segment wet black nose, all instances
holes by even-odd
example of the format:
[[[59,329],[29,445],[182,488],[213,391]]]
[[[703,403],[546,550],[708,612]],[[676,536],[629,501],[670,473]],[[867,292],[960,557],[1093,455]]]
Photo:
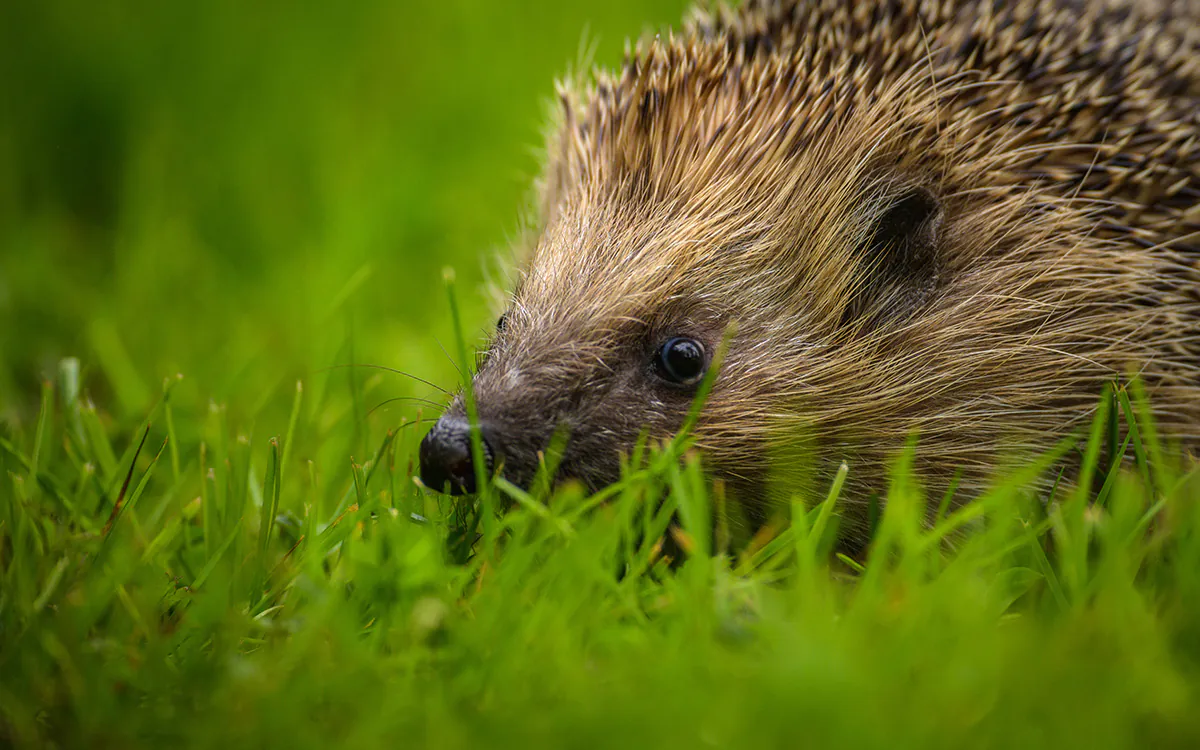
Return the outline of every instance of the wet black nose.
[[[475,473],[472,459],[469,423],[464,419],[456,417],[444,417],[438,421],[421,442],[419,452],[421,481],[428,487],[455,495],[474,492],[476,488]],[[490,473],[492,469],[493,453],[484,430],[482,443],[485,472]]]

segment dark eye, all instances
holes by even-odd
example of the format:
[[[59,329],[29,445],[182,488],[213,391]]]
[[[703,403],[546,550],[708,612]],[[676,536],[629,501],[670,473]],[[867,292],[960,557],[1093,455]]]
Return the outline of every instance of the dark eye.
[[[505,329],[507,324],[508,318],[508,313],[506,312],[499,316],[496,325],[496,333],[502,333]]]
[[[676,337],[667,340],[660,349],[656,358],[655,365],[659,376],[669,381],[683,385],[693,385],[703,377],[706,367],[704,348],[700,342],[690,338]]]

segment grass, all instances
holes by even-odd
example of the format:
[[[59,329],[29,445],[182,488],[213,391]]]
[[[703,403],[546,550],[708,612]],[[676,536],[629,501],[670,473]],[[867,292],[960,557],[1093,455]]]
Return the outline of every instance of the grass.
[[[897,467],[869,553],[861,562],[837,554],[834,543],[844,466],[824,501],[811,508],[795,501],[789,520],[742,549],[730,549],[725,509],[683,435],[662,447],[639,446],[623,481],[590,497],[574,486],[526,492],[499,480],[472,503],[428,493],[411,480],[416,432],[406,425],[387,431],[365,458],[317,463],[320,444],[356,431],[351,418],[321,430],[298,383],[285,433],[268,438],[240,435],[216,406],[204,413],[173,408],[171,378],[142,426],[114,435],[102,413],[77,390],[78,364],[68,359],[43,389],[37,423],[0,440],[4,513],[0,521],[0,728],[17,746],[389,746],[399,743],[445,747],[545,746],[1188,747],[1200,740],[1200,475],[1163,448],[1125,390],[1102,402],[1086,451],[1086,472],[1099,470],[1113,407],[1121,444],[1132,446],[1133,463],[1108,471],[1097,497],[1086,482],[1048,507],[1024,488],[1041,465],[926,526],[926,499],[902,461]],[[201,433],[199,445],[176,450],[179,433]],[[679,559],[664,556],[664,537],[673,540]]]
[[[0,123],[0,747],[425,746],[1200,747],[1200,483],[1193,465],[1154,433],[1135,390],[1112,389],[1082,443],[1086,477],[1047,505],[1023,487],[1044,466],[1031,466],[957,511],[926,495],[900,462],[865,557],[845,558],[834,546],[847,467],[812,507],[798,501],[747,546],[735,544],[721,487],[708,484],[685,436],[665,446],[639,446],[623,481],[595,495],[538,481],[528,493],[498,480],[473,503],[427,493],[412,481],[415,450],[437,388],[378,367],[398,367],[449,388],[459,379],[444,345],[462,362],[490,318],[479,257],[506,241],[537,163],[532,153],[551,79],[576,58],[586,26],[600,62],[617,60],[623,37],[679,17],[681,2],[548,3],[524,12],[458,3],[255,10],[220,0],[198,14],[180,5],[146,8],[61,1],[0,6],[0,92],[15,105]],[[455,266],[458,309],[452,316],[442,281],[443,266]],[[1133,457],[1115,472],[1104,463],[1115,446]]]

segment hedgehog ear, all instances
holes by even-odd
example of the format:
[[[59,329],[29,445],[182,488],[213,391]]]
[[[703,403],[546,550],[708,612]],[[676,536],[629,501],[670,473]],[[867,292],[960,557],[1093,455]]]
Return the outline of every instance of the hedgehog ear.
[[[906,317],[927,298],[936,285],[937,269],[937,240],[943,214],[941,202],[930,190],[918,187],[907,189],[886,199],[876,211],[865,243],[860,247],[857,257],[861,258],[862,275],[855,284],[850,303],[844,314],[843,323],[859,322],[871,326],[887,320]]]

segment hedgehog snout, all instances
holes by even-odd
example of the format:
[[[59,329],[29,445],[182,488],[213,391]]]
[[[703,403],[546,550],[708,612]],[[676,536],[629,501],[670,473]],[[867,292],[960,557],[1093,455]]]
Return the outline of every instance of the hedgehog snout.
[[[476,488],[476,475],[472,454],[469,422],[463,417],[447,414],[439,420],[421,442],[419,450],[420,472],[421,481],[428,487],[454,495],[474,492]],[[485,473],[489,475],[492,471],[495,439],[486,425],[480,425]]]

